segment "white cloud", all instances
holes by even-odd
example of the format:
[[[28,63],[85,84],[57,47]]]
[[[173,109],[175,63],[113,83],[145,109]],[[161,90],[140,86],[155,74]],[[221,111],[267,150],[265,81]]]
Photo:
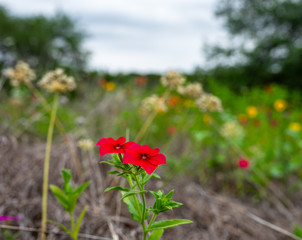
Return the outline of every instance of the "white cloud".
[[[164,0],[129,0],[126,2],[122,0],[99,1],[93,0],[66,0],[62,1],[58,0],[32,0],[22,1],[0,0],[0,4],[6,5],[13,13],[22,14],[35,14],[40,13],[49,15],[54,14],[57,10],[61,10],[69,15],[79,23],[81,28],[85,30],[91,37],[85,41],[85,45],[92,53],[91,66],[105,68],[112,71],[128,71],[132,70],[141,71],[166,71],[169,69],[176,69],[188,71],[192,70],[196,65],[200,65],[205,62],[201,51],[203,43],[211,43],[224,41],[225,35],[218,23],[213,16],[215,1],[211,0]]]

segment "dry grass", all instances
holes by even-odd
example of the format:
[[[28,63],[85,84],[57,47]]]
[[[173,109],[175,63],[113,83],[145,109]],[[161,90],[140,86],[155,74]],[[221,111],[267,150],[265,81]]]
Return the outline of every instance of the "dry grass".
[[[165,186],[166,190],[175,189],[175,200],[184,203],[184,206],[167,213],[163,214],[163,218],[184,218],[191,219],[195,223],[166,230],[163,239],[168,240],[186,239],[233,240],[237,239],[280,240],[290,238],[257,222],[250,217],[251,213],[276,225],[291,232],[293,222],[302,223],[302,207],[294,204],[288,206],[274,200],[253,204],[248,199],[240,200],[212,192],[208,188],[205,192],[200,185],[189,179],[184,179],[171,182]],[[20,224],[18,226],[40,228],[43,162],[45,147],[43,143],[26,140],[19,142],[11,136],[0,135],[0,215],[15,215],[22,216],[23,220],[12,224]],[[131,219],[124,204],[119,201],[120,196],[114,192],[103,193],[104,188],[118,183],[120,179],[105,174],[109,169],[108,165],[99,164],[100,159],[97,153],[87,153],[77,150],[79,155],[84,172],[83,176],[75,176],[75,182],[79,184],[88,180],[92,181],[91,185],[80,198],[77,214],[81,211],[81,207],[87,205],[88,209],[81,228],[81,232],[110,239],[124,239],[130,240],[140,239],[141,234],[140,225]],[[63,143],[57,140],[53,147],[51,157],[50,184],[62,185],[60,173],[61,168],[73,169],[71,158]],[[68,216],[50,193],[48,209],[48,218],[68,225]],[[21,239],[37,239],[37,233],[22,231]],[[50,233],[48,239],[70,239],[67,237]],[[57,227],[49,223],[48,229],[55,232],[62,231]],[[150,188],[154,189],[156,182],[152,182]],[[294,201],[299,202],[300,198]]]

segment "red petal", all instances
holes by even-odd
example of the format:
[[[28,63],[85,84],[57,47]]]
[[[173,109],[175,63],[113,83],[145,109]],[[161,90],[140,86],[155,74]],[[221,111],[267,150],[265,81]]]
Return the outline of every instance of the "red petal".
[[[129,147],[135,143],[135,142],[130,141],[122,145],[122,148],[125,150],[129,148]]]
[[[107,139],[108,138],[101,138],[97,143],[96,145],[101,146],[102,144],[106,144],[108,142]]]
[[[100,147],[99,148],[100,156],[104,156],[106,154],[114,152],[113,151],[112,147],[111,146],[107,144],[108,145],[104,145]]]
[[[153,149],[152,149],[147,145],[143,145],[142,147],[142,151],[146,154],[150,156],[154,156],[158,154],[160,150],[159,148]]]
[[[122,137],[118,138],[116,141],[115,139],[115,144],[123,145],[121,144],[125,143],[126,139],[125,137]]]
[[[141,166],[149,175],[153,173],[157,167],[157,165],[154,165],[147,161],[141,161],[139,166]]]
[[[130,146],[131,147],[127,149],[123,158],[123,164],[129,163],[132,164],[137,165],[141,162],[140,153],[140,145],[135,143]],[[134,145],[139,145],[137,146],[132,146]]]
[[[159,154],[155,156],[150,158],[149,161],[151,164],[156,165],[162,165],[162,164],[166,165],[166,159],[165,155],[161,154]]]

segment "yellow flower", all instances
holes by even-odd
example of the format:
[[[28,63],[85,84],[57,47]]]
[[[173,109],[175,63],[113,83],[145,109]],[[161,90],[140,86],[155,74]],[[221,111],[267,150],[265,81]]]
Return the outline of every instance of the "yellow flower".
[[[296,131],[297,132],[301,130],[301,124],[297,122],[293,122],[289,124],[289,129],[293,130],[291,131]]]
[[[206,124],[210,124],[212,120],[211,116],[208,114],[206,112],[203,116],[203,122]]]
[[[113,82],[106,82],[104,86],[105,90],[108,91],[113,91],[115,88],[115,83]]]
[[[286,109],[287,105],[287,102],[286,101],[282,99],[279,99],[274,102],[274,107],[278,112],[282,112]]]
[[[258,109],[254,106],[248,106],[246,110],[247,114],[250,118],[254,118],[255,117],[258,115]]]

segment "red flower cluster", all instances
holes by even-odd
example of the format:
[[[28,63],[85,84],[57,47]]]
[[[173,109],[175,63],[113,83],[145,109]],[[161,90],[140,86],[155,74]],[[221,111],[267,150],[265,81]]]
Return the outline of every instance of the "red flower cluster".
[[[240,168],[245,169],[249,168],[250,164],[249,160],[248,160],[244,158],[240,158],[237,163]]]
[[[132,142],[126,142],[126,140],[123,136],[115,140],[112,138],[103,138],[95,145],[99,146],[100,155],[102,156],[109,153],[124,153],[123,160],[123,164],[131,164],[142,167],[150,176],[154,171],[159,165],[166,164],[166,158],[163,154],[159,154],[160,149],[156,148],[157,149],[152,149],[147,145],[140,145],[136,143]]]

